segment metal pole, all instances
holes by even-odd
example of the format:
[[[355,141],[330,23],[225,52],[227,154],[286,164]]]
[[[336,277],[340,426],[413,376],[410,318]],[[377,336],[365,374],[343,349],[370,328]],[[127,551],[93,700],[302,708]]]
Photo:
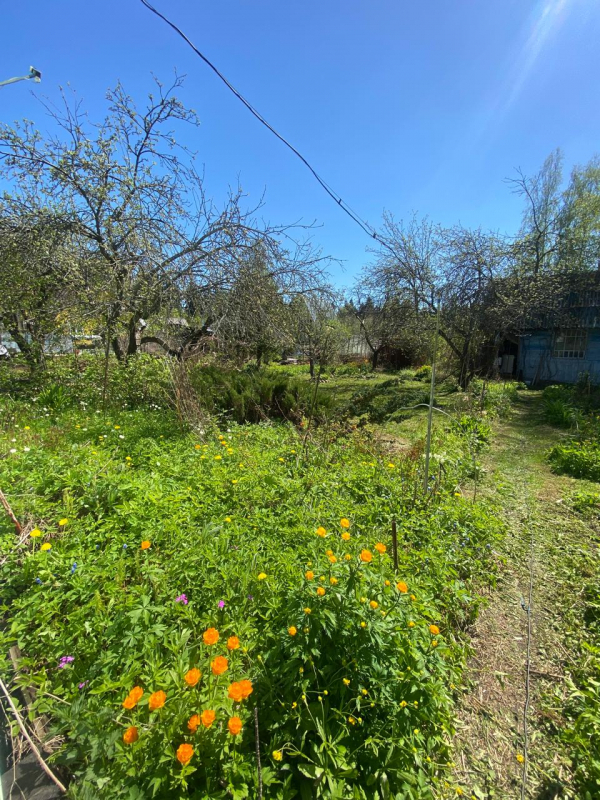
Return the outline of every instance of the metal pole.
[[[434,397],[435,385],[435,379],[436,361],[439,331],[439,317],[441,306],[441,301],[440,299],[436,313],[436,325],[433,348],[431,377],[427,427],[427,431],[425,455],[424,484],[423,485],[425,495],[428,490],[431,438]]]
[[[34,80],[34,82],[39,83],[41,79],[41,72],[33,67],[30,67],[30,73],[25,76],[14,77],[0,82],[0,87],[24,80]]]

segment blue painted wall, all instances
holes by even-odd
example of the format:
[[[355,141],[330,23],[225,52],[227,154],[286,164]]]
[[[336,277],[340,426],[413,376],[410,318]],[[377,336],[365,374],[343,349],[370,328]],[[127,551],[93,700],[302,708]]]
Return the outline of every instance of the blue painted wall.
[[[593,383],[600,383],[600,328],[588,330],[587,348],[583,359],[569,358],[552,358],[553,331],[533,331],[520,337],[517,371],[525,382],[537,381],[563,383],[575,383],[582,372],[589,372]]]

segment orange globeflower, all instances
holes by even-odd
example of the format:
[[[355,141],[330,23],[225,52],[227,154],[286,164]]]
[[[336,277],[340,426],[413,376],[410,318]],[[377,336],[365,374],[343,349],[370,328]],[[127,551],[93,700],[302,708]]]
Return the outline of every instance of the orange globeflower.
[[[211,627],[206,630],[203,635],[203,640],[205,645],[213,645],[217,643],[220,637],[219,633],[215,628]]]
[[[243,699],[243,692],[239,682],[235,682],[230,685],[228,691],[228,697],[236,702],[240,703]]]
[[[138,740],[138,730],[136,726],[131,726],[126,729],[123,735],[123,742],[126,744],[132,744]]]
[[[148,540],[144,540],[141,544],[141,548],[142,550],[146,550],[150,548],[151,546],[151,542]]]
[[[375,546],[375,550],[381,554],[385,553],[387,548],[385,544],[378,542]]]
[[[294,636],[297,634],[297,630],[295,626],[290,626],[288,629],[288,634],[293,637]]]
[[[124,701],[122,703],[123,708],[129,710],[133,709],[136,705],[137,704],[135,699],[130,695],[128,695]]]
[[[139,686],[134,686],[129,693],[129,697],[133,698],[136,703],[140,700],[144,692],[143,688]]]
[[[372,560],[372,554],[369,550],[363,549],[360,554],[360,560],[365,563],[370,563]]]
[[[195,714],[190,717],[187,724],[188,728],[192,733],[196,733],[197,730],[201,722],[200,716],[197,714]]]
[[[217,656],[211,663],[211,669],[214,675],[220,675],[228,670],[228,659],[222,656]]]
[[[316,531],[317,535],[321,537],[325,537],[326,535],[326,530],[324,527],[320,526],[319,526]]]
[[[332,554],[328,556],[328,560],[333,564],[337,562],[337,559],[335,555]]]
[[[243,695],[243,699],[246,699],[253,692],[253,688],[252,684],[250,680],[245,679],[239,682]]]
[[[402,581],[401,581],[397,583],[397,589],[402,593],[406,593],[408,592],[408,588],[406,583]]]
[[[314,572],[310,570],[308,570],[305,574],[305,578],[308,580],[313,580],[314,578]]]
[[[188,686],[193,687],[197,684],[201,677],[201,673],[199,669],[195,668],[191,668],[184,676],[184,680]]]
[[[243,726],[240,718],[236,716],[233,717],[228,720],[228,729],[230,734],[234,736],[239,734],[241,731]]]
[[[149,708],[151,711],[159,709],[163,707],[165,703],[166,699],[166,693],[160,689],[159,691],[152,693],[149,699]]]
[[[351,540],[350,539],[351,537],[349,532],[345,531],[341,534],[341,539],[345,541]]]
[[[239,639],[235,636],[231,636],[230,638],[229,636],[227,643],[227,647],[230,651],[234,650],[239,649],[240,645]]]
[[[177,760],[184,766],[188,764],[194,754],[194,749],[192,745],[186,743],[182,743],[178,748],[177,753]]]
[[[316,592],[318,596],[322,597],[323,596],[326,594],[325,589],[322,587],[318,587]]]
[[[202,725],[206,728],[210,728],[215,720],[216,716],[215,710],[207,709],[202,712],[201,717],[201,721]]]
[[[350,522],[347,518],[343,518],[340,520],[340,524],[342,528],[347,529],[349,528],[351,523]]]
[[[432,635],[438,635],[440,632],[439,626],[433,624],[429,626],[429,630]]]

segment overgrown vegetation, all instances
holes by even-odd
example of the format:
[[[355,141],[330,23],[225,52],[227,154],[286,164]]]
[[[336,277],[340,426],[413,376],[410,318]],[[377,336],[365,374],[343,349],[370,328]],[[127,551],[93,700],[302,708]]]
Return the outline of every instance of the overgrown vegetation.
[[[23,652],[21,683],[37,687],[34,714],[49,713],[53,732],[66,738],[53,758],[54,766],[72,776],[71,797],[255,797],[257,776],[253,708],[257,706],[265,797],[429,798],[448,780],[453,722],[453,692],[467,652],[464,633],[481,603],[480,589],[493,582],[497,565],[491,551],[502,529],[490,507],[464,501],[458,488],[472,469],[472,445],[460,427],[439,426],[434,447],[444,451],[444,469],[433,469],[429,496],[421,497],[422,463],[419,447],[393,461],[369,442],[371,437],[327,424],[305,448],[296,427],[282,422],[212,428],[199,441],[183,431],[171,411],[152,409],[140,395],[141,410],[113,409],[108,417],[82,405],[76,386],[94,378],[88,367],[74,373],[65,398],[52,382],[28,401],[13,401],[3,422],[3,484],[10,494],[27,479],[27,492],[15,493],[14,510],[28,525],[18,542],[7,518],[2,518],[3,654],[16,642]],[[215,401],[228,376],[203,369],[198,383]],[[398,523],[398,572],[394,571],[391,519]],[[235,374],[245,392],[261,375]]]

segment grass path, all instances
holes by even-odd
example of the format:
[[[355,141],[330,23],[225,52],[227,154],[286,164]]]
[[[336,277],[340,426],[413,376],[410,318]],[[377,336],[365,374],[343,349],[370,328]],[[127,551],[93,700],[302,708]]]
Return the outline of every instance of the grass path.
[[[543,456],[561,433],[542,423],[540,392],[522,392],[511,418],[497,427],[494,443],[484,462],[488,475],[482,491],[492,498],[510,529],[498,555],[502,562],[499,582],[474,627],[472,643],[474,651],[465,679],[457,747],[456,775],[468,796],[479,798],[520,798],[524,769],[526,773],[525,797],[540,800],[571,798],[569,756],[557,735],[562,723],[561,707],[567,694],[568,667],[577,660],[580,637],[572,629],[579,601],[577,576],[590,574],[598,559],[599,525],[573,512],[563,498],[587,482],[552,474]],[[529,757],[526,763],[520,764],[516,756],[525,752],[523,730],[528,632],[527,607],[531,582],[532,591],[530,657],[530,699],[527,717],[529,733]]]

